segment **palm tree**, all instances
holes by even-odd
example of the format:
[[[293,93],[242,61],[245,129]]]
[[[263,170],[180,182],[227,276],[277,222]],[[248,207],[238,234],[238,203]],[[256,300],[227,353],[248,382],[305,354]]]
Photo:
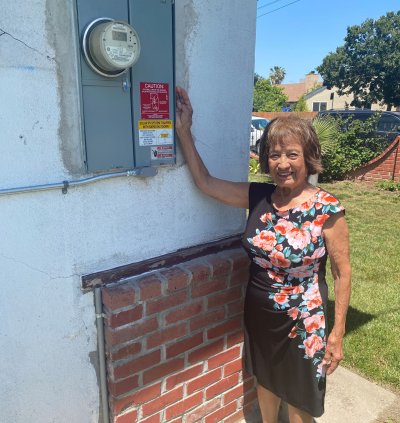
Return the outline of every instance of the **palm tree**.
[[[285,69],[281,67],[277,66],[272,67],[274,68],[270,68],[270,72],[269,79],[270,79],[272,84],[281,84],[285,77],[286,73]]]

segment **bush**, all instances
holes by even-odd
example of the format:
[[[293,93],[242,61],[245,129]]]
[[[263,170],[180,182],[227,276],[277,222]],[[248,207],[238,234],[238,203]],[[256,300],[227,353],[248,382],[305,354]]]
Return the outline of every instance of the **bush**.
[[[381,153],[386,146],[387,143],[381,138],[374,136],[373,133],[379,115],[372,117],[365,121],[357,120],[353,120],[350,118],[337,118],[338,124],[341,130],[337,134],[337,143],[336,148],[328,150],[323,156],[323,161],[324,170],[321,176],[321,181],[342,180],[351,171],[363,165]]]
[[[384,180],[386,181],[381,181],[376,183],[376,186],[380,189],[382,190],[394,192],[395,191],[400,191],[400,183],[398,183],[392,180]]]

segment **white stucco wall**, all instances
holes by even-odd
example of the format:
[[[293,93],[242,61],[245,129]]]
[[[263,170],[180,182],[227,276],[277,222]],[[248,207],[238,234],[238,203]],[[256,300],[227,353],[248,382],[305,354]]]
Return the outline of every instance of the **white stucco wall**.
[[[92,293],[83,294],[80,289],[80,275],[138,261],[242,232],[245,216],[244,211],[223,206],[204,196],[195,189],[179,151],[177,165],[160,170],[158,175],[152,179],[118,178],[70,189],[65,196],[59,190],[0,196],[0,258],[1,274],[0,297],[0,373],[2,382],[0,386],[1,422],[25,423],[29,422],[86,423],[99,421],[99,395],[95,361],[97,344]],[[73,34],[72,0],[15,0],[3,4],[0,16],[0,189],[57,182],[88,176],[82,173],[76,55],[74,39],[62,35]],[[220,177],[245,181],[248,168],[248,147],[254,56],[256,0],[176,0],[177,83],[188,88],[194,107],[194,130],[198,148],[211,172]]]

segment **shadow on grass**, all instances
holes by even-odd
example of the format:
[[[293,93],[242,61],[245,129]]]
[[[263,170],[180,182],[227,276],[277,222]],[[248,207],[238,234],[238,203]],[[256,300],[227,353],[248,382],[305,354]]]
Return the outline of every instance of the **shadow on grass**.
[[[363,312],[349,305],[346,322],[346,334],[351,332],[366,324],[372,320],[376,317],[375,315]],[[328,300],[328,334],[332,328],[334,320],[334,314],[335,304],[333,300]]]

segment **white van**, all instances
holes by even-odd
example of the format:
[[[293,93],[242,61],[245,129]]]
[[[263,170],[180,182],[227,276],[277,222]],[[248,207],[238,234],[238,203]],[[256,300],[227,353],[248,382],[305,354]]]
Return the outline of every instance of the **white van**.
[[[260,138],[265,128],[268,124],[269,120],[265,118],[256,116],[252,116],[251,122],[250,143],[250,150],[256,153],[257,154],[259,154],[259,144]]]

